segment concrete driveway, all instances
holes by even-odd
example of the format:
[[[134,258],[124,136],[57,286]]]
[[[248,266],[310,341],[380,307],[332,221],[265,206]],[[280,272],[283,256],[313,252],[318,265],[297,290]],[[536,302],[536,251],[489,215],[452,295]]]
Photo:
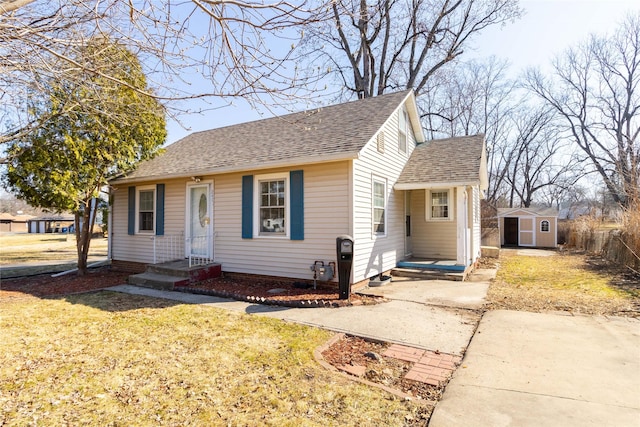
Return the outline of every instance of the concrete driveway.
[[[459,368],[446,388],[443,398],[437,405],[429,423],[430,427],[480,426],[640,426],[640,321],[636,319],[594,317],[507,311],[492,311],[485,314]]]

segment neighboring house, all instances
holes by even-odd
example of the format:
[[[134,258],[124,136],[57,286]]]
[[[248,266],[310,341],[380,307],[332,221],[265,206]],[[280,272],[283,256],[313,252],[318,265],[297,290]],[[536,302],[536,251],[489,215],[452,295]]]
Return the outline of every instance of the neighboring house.
[[[594,207],[586,205],[573,205],[569,207],[561,208],[558,212],[558,220],[573,220],[583,216],[587,216],[592,214],[597,215],[598,213]]]
[[[336,261],[336,237],[349,234],[355,240],[351,282],[356,283],[388,271],[409,257],[448,260],[463,270],[474,264],[480,253],[480,198],[487,183],[483,136],[465,137],[425,143],[413,92],[405,91],[278,117],[194,133],[167,147],[162,155],[140,164],[136,171],[111,181],[110,251],[113,265],[133,271],[142,270],[145,265],[175,258],[193,258],[220,263],[224,272],[308,279],[314,277],[309,267],[316,261]]]
[[[48,215],[28,219],[28,233],[65,233],[70,232],[75,220],[73,215]]]
[[[0,232],[28,232],[28,220],[34,217],[30,215],[25,215],[19,214],[14,216],[14,215],[7,213],[0,213]]]
[[[504,246],[517,246],[546,247],[555,248],[557,245],[557,232],[558,210],[551,208],[498,208],[498,216],[500,221],[501,237],[501,244]]]

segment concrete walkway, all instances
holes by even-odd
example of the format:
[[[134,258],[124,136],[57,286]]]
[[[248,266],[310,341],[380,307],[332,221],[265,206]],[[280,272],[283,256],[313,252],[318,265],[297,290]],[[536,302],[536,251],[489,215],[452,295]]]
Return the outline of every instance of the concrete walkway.
[[[125,285],[108,288],[110,290],[180,301],[186,303],[206,304],[214,307],[252,314],[256,314],[369,338],[457,355],[463,354],[480,320],[480,314],[475,311],[483,302],[488,286],[488,282],[480,282],[466,285],[459,282],[441,281],[410,281],[393,282],[383,288],[372,288],[371,293],[385,296],[389,302],[374,305],[356,306],[337,308],[290,308],[255,304],[214,297],[151,289]],[[470,300],[465,306],[464,299]]]
[[[480,426],[640,426],[640,321],[636,319],[577,316],[509,311],[492,311],[485,314],[462,362],[445,391],[443,398],[437,405],[429,423],[430,427]]]

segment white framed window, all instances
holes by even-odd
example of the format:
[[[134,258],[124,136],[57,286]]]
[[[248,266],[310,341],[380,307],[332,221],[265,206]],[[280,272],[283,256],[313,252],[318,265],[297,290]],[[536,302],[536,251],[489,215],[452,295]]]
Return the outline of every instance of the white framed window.
[[[144,233],[155,234],[156,205],[156,186],[144,186],[136,188],[136,233]]]
[[[407,128],[409,120],[407,113],[404,109],[399,109],[398,114],[398,148],[399,152],[403,153],[407,153]]]
[[[543,232],[549,232],[550,230],[550,224],[548,220],[542,220],[540,224],[540,231]]]
[[[373,223],[372,231],[374,235],[382,236],[386,235],[386,202],[387,184],[385,179],[374,177],[372,179],[372,225]]]
[[[440,221],[449,221],[453,219],[451,189],[438,189],[436,190],[427,190],[426,196],[427,198],[428,211],[426,217],[427,220]]]
[[[255,176],[254,186],[255,190],[254,208],[257,213],[254,228],[254,235],[265,237],[287,237],[289,234],[289,226],[288,222],[289,214],[289,178],[287,173],[277,174],[261,175]]]

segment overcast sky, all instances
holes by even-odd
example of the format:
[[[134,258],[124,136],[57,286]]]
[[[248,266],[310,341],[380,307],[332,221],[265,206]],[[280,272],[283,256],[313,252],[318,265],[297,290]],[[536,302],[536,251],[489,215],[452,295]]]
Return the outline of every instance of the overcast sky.
[[[521,19],[502,28],[491,28],[486,30],[475,39],[474,49],[468,49],[464,56],[481,58],[492,55],[509,60],[511,64],[511,72],[516,75],[529,66],[547,66],[554,55],[584,40],[592,33],[611,33],[629,11],[640,12],[640,0],[520,0],[525,13]],[[190,133],[258,119],[263,117],[240,99],[235,106],[208,112],[204,115],[196,114],[181,117],[182,123],[190,129],[184,129],[174,121],[168,120],[168,143],[172,143]]]

